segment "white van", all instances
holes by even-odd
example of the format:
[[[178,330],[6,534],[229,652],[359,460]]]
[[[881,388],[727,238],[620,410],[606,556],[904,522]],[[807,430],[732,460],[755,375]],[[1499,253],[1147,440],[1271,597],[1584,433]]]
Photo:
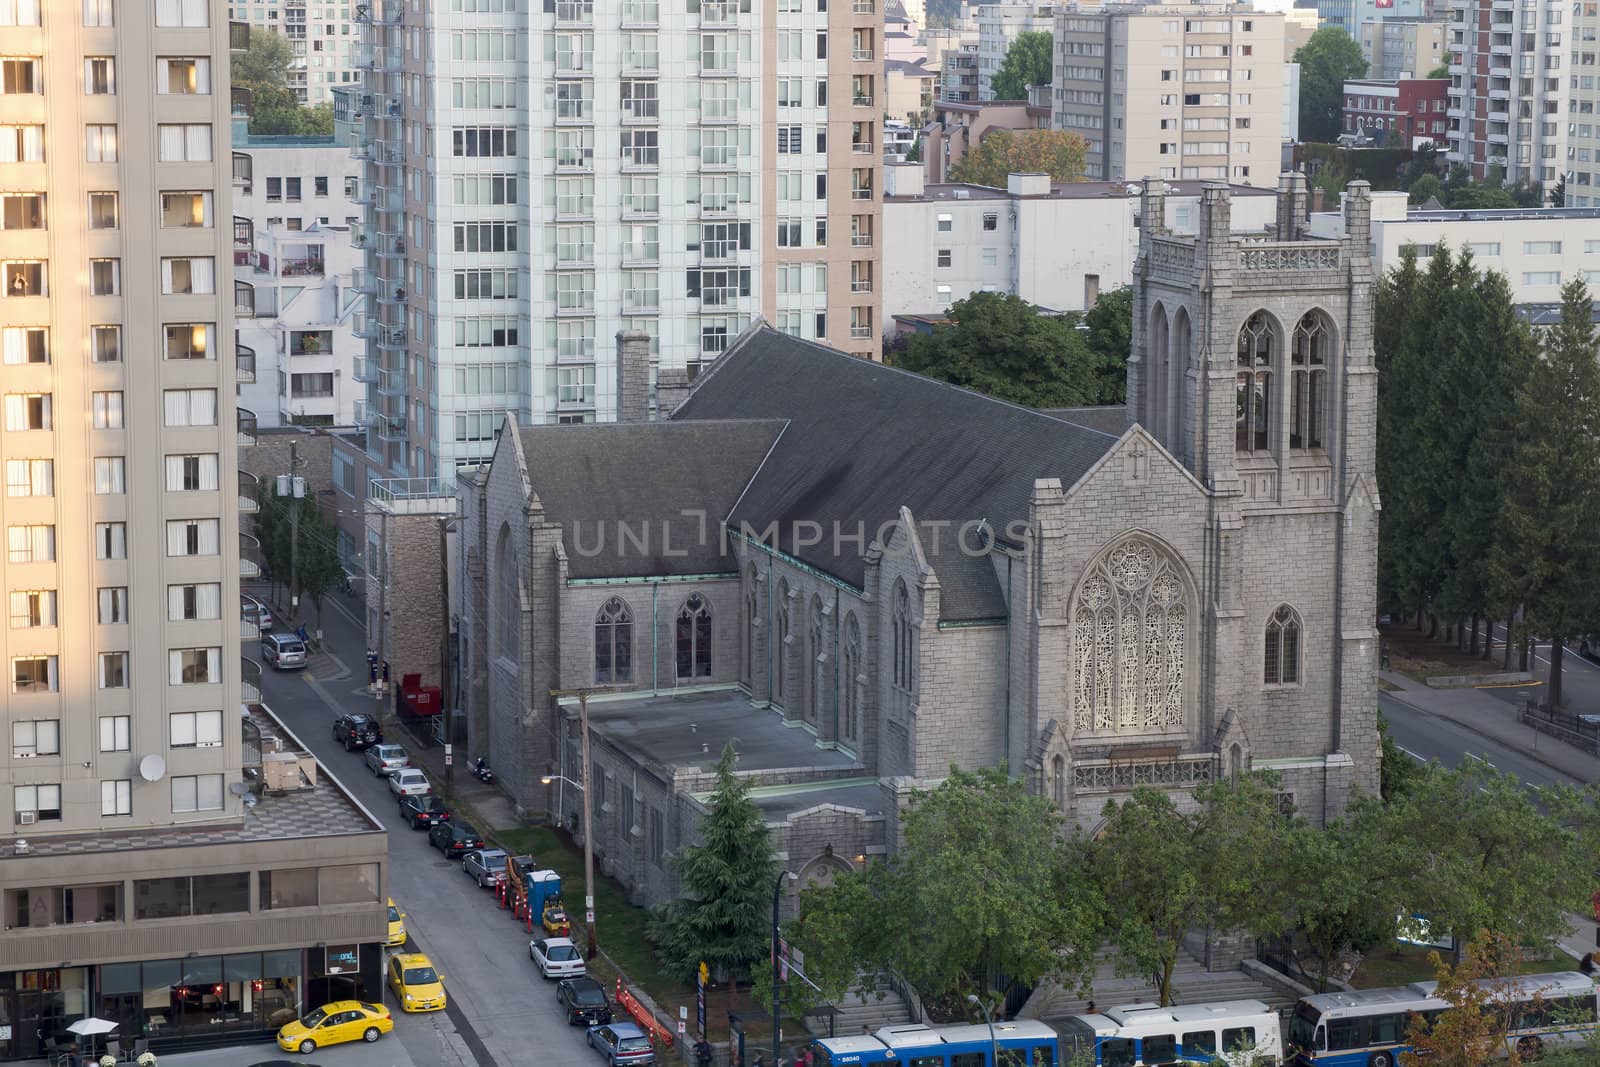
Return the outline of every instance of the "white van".
[[[1279,1065],[1283,1056],[1279,1017],[1265,1002],[1251,1000],[1163,1007],[1147,1003],[1114,1007],[1100,1014],[1069,1016],[1060,1030],[1063,1063],[1076,1063],[1075,1056],[1098,1067],[1143,1067],[1184,1061],[1225,1063],[1233,1067],[1247,1067],[1262,1060]]]

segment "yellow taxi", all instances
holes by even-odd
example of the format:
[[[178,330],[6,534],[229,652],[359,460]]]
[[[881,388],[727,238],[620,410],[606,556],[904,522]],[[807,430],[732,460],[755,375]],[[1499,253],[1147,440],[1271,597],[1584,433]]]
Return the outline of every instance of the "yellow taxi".
[[[388,968],[388,982],[404,1011],[413,1012],[443,1010],[448,1002],[442,982],[443,978],[435,969],[426,955],[419,953],[402,953],[391,958]]]
[[[383,1034],[391,1033],[394,1025],[389,1009],[379,1005],[346,999],[322,1005],[301,1018],[285,1024],[277,1033],[276,1040],[280,1049],[308,1054],[323,1046],[359,1040],[374,1042]]]
[[[407,917],[405,913],[399,912],[393,900],[390,897],[387,901],[388,927],[386,946],[391,947],[403,947],[408,939],[407,931],[403,920]]]

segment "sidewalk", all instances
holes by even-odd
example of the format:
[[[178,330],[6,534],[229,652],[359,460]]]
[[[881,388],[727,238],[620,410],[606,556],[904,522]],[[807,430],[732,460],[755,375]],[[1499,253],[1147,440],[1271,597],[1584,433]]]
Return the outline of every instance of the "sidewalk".
[[[340,1067],[420,1067],[396,1035],[391,1034],[370,1045],[359,1041],[328,1047],[306,1058],[284,1052],[271,1042],[249,1045],[239,1045],[188,1053],[163,1053],[158,1056],[159,1067],[276,1067],[287,1063],[295,1067],[319,1067],[323,1064],[337,1062]],[[45,1067],[46,1060],[20,1061],[15,1067]],[[91,1067],[88,1060],[84,1067]]]
[[[1394,688],[1386,694],[1397,701],[1434,716],[1452,721],[1466,729],[1518,752],[1580,782],[1600,782],[1600,762],[1588,754],[1518,722],[1514,706],[1471,688],[1434,689],[1396,672],[1380,671],[1380,678]]]

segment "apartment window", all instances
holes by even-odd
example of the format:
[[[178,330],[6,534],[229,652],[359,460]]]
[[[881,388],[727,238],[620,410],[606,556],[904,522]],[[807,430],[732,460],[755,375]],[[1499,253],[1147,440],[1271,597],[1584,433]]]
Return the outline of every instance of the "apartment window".
[[[90,229],[116,229],[119,224],[119,203],[118,194],[113,191],[100,191],[88,193],[88,224]]]
[[[0,0],[0,26],[37,26],[41,24],[40,0]]]
[[[50,362],[47,327],[7,327],[0,331],[0,348],[3,352],[3,362],[7,365],[46,364]]]
[[[34,296],[45,295],[45,276],[44,263],[40,261],[13,261],[3,263],[5,292],[11,296]]]
[[[169,295],[186,294],[207,295],[215,293],[215,260],[210,257],[193,257],[189,258],[163,258],[161,262],[162,282],[162,293]]]
[[[37,821],[60,821],[61,815],[60,784],[15,786],[13,791],[14,797],[14,808],[19,817],[24,813],[30,813]]]
[[[826,217],[819,217],[815,223],[815,246],[820,248],[827,246],[827,229],[828,223]]]
[[[15,459],[6,461],[7,493],[8,497],[48,497],[53,495],[53,459]]]
[[[43,126],[27,125],[15,125],[11,126],[0,126],[0,162],[8,163],[27,162],[44,162]]]
[[[951,232],[953,228],[953,217],[949,214],[939,214],[936,218],[936,228],[938,233]]]
[[[334,375],[331,371],[324,373],[299,373],[290,375],[290,395],[294,398],[325,398],[334,396]]]
[[[517,274],[516,270],[500,269],[484,269],[480,270],[459,270],[454,272],[454,291],[456,299],[514,299],[518,296]],[[565,262],[587,262],[592,259],[592,233],[586,246],[573,250],[575,255],[587,248],[587,255],[580,260],[570,260]],[[581,229],[578,227],[569,227],[565,229]]]
[[[208,27],[208,0],[156,0],[156,26],[161,27]]]
[[[40,74],[40,59],[35,57],[0,59],[0,90],[7,94],[40,94],[44,91]]]
[[[644,80],[624,79],[621,85],[621,107],[624,121],[635,120],[656,120],[659,116],[658,85],[655,80]]]
[[[95,429],[121,429],[124,425],[124,394],[120,391],[100,391],[92,394],[92,411],[93,425]]]
[[[284,200],[291,202],[300,202],[302,198],[302,179],[298,177],[289,177],[284,179]]]
[[[116,124],[91,124],[85,127],[86,143],[86,161],[91,162],[116,162],[118,157],[117,148],[118,140]]]
[[[158,159],[164,162],[193,162],[212,161],[212,127],[208,124],[160,124],[158,128]]]
[[[214,620],[220,618],[220,583],[201,583],[168,586],[169,620],[175,621]]]
[[[56,592],[52,590],[23,590],[9,592],[10,628],[17,629],[43,628],[56,626]]]
[[[99,296],[115,296],[120,294],[120,260],[112,258],[91,259],[89,265],[90,295]]]
[[[511,128],[489,127],[455,128],[452,133],[452,154],[456,157],[490,157],[497,158],[517,156],[516,130]]]
[[[126,558],[126,524],[122,522],[107,522],[95,524],[95,536],[96,558],[102,560],[120,560]]]
[[[211,343],[214,328],[213,324],[169,324],[164,327],[165,343],[165,358],[169,360],[204,360],[213,358],[214,347]]]
[[[208,556],[217,555],[219,550],[219,519],[183,519],[167,521],[166,526],[167,552],[168,557],[187,556]]]
[[[15,721],[12,726],[12,750],[14,758],[32,758],[44,755],[60,755],[60,725],[58,720]]]
[[[314,197],[323,198],[329,196],[329,178],[326,176],[314,176]]]
[[[501,205],[518,203],[517,190],[517,176],[510,174],[487,174],[454,178],[453,185],[454,202],[459,205],[471,205],[484,204]]]
[[[195,711],[174,713],[169,716],[169,728],[170,748],[205,748],[221,746],[223,725],[221,711]]]
[[[953,253],[951,249],[939,249],[937,252],[937,258],[936,265],[940,268],[951,268],[953,259]]]
[[[131,751],[131,716],[101,716],[99,720],[99,751],[104,752]]]
[[[803,127],[799,125],[786,125],[778,127],[778,134],[777,149],[780,154],[800,154],[803,150]]]
[[[96,363],[114,363],[121,362],[121,327],[116,325],[96,325],[90,327],[92,361]]]
[[[97,621],[103,625],[114,625],[128,623],[128,591],[126,587],[103,587],[97,590]]]
[[[128,687],[128,652],[106,652],[99,655],[99,688],[104,689],[123,689]]]
[[[211,426],[216,424],[217,405],[216,390],[205,388],[166,390],[164,394],[165,424],[170,427],[199,426]]]
[[[828,50],[828,36],[826,30],[818,30],[816,33],[816,58],[820,60],[827,58]]]
[[[47,393],[32,394],[6,394],[4,401],[5,411],[5,423],[7,431],[48,430],[52,426],[52,396]]]
[[[592,320],[559,321],[556,325],[557,351],[558,360],[582,360],[594,358],[595,344],[594,331],[595,325]]]
[[[59,690],[58,661],[56,655],[13,658],[13,674],[12,693],[17,694],[40,692],[55,692]]]
[[[169,685],[214,684],[221,681],[220,661],[221,657],[221,647],[174,649],[169,651]]]
[[[101,816],[118,816],[131,815],[131,780],[110,780],[101,782]]]
[[[556,179],[556,212],[558,216],[592,215],[594,210],[594,178],[585,176],[577,177],[561,177]],[[458,235],[458,246],[455,251],[468,251],[460,246],[461,241]],[[513,224],[501,224],[509,227]]]
[[[1557,286],[1561,284],[1561,276],[1559,271],[1547,271],[1545,272],[1524,272],[1522,276],[1522,285],[1527,286]]]
[[[591,406],[595,401],[595,371],[593,367],[557,367],[557,397],[559,405],[582,406]]]
[[[802,220],[796,217],[779,218],[777,225],[777,247],[794,248],[802,247]]]
[[[83,25],[88,28],[100,27],[105,28],[115,27],[114,8],[116,0],[83,0]]]
[[[182,813],[223,809],[223,774],[191,776],[176,776],[172,778],[172,809],[174,813]],[[232,910],[246,910],[244,907]]]
[[[94,457],[93,464],[95,493],[101,495],[115,495],[124,493],[126,487],[125,458],[120,456]]]
[[[265,201],[269,203],[280,203],[282,199],[282,178],[276,176],[266,177],[265,188]],[[282,221],[278,218],[268,219],[269,225],[276,225]]]
[[[212,193],[208,191],[162,192],[161,197],[161,227],[166,228],[210,228],[213,224]]]
[[[42,229],[45,225],[45,193],[15,193],[0,196],[0,226],[7,230],[34,229]]]
[[[7,528],[8,550],[8,562],[13,563],[50,562],[55,560],[55,526],[47,524],[13,525]]]
[[[653,223],[632,223],[624,227],[622,253],[623,263],[634,263],[655,262],[659,257],[660,239],[658,226]]]
[[[622,131],[621,136],[622,161],[625,166],[642,166],[653,167],[658,165],[658,131],[654,129],[630,129]]]
[[[84,59],[84,92],[89,95],[114,95],[116,91],[115,82],[115,62],[113,57],[103,56],[91,56]]]
[[[1554,241],[1524,241],[1524,255],[1560,255],[1562,250],[1562,242],[1558,240]]]
[[[201,491],[216,491],[218,487],[219,464],[217,454],[199,454],[195,455],[170,455],[166,457],[166,487],[168,491],[178,492]],[[331,375],[324,375],[329,379],[331,396]]]

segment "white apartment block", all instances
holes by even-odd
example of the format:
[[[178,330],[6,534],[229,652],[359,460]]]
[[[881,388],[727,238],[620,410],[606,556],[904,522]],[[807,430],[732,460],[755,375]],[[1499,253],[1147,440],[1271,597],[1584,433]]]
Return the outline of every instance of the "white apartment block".
[[[352,425],[367,393],[361,369],[367,346],[354,332],[366,298],[353,284],[365,257],[354,238],[361,234],[362,207],[357,202],[363,166],[347,146],[328,138],[245,137],[234,142],[236,184],[233,203],[234,275],[253,286],[255,315],[238,321],[241,355],[254,363],[254,382],[240,384],[240,401],[257,413],[260,425]]]
[[[1053,126],[1082,135],[1088,143],[1087,176],[1092,179],[1135,180],[1150,176],[1272,186],[1278,175],[1283,127],[1282,98],[1285,90],[1284,15],[1233,6],[1172,6],[1115,4],[1099,8],[1080,6],[1057,9],[1054,41]]]
[[[1448,100],[1447,159],[1468,166],[1474,180],[1483,181],[1497,175],[1507,182],[1556,184],[1566,168],[1572,75],[1581,75],[1581,70],[1569,70],[1568,53],[1572,50],[1571,5],[1556,3],[1515,3],[1510,0],[1450,0],[1448,53],[1451,82]]]
[[[1593,0],[1579,0],[1573,7],[1571,29],[1571,67],[1568,82],[1570,92],[1565,200],[1565,206],[1600,206],[1600,42],[1600,4]]]
[[[1026,2],[1003,2],[978,5],[976,16],[978,31],[978,101],[987,101],[995,99],[991,84],[992,78],[999,70],[1012,43],[1023,32],[1054,32],[1054,8],[1052,3]]]
[[[925,184],[920,164],[888,164],[883,232],[886,246],[884,312],[892,333],[896,316],[936,315],[975,292],[990,291],[1018,296],[1036,305],[1058,311],[1081,311],[1093,306],[1099,294],[1131,283],[1139,241],[1140,188],[1121,182],[1080,182],[1053,186],[1046,174],[1012,174],[1005,190],[966,184]],[[1271,187],[1232,188],[1232,223],[1236,232],[1263,232],[1274,224],[1276,198]],[[1166,225],[1177,233],[1194,233],[1199,224],[1200,182],[1167,182]]]
[[[1455,252],[1468,248],[1478,269],[1496,270],[1506,276],[1516,304],[1548,304],[1560,302],[1560,285],[1578,276],[1593,286],[1600,286],[1600,211],[1593,208],[1564,208],[1422,211],[1409,208],[1405,192],[1372,193],[1372,251],[1374,268],[1384,272],[1399,264],[1404,246],[1413,246],[1420,259],[1430,257],[1438,245],[1446,244]],[[1310,215],[1310,234],[1332,239],[1342,236],[1343,220],[1337,212],[1318,212]]]
[[[304,103],[313,106],[331,101],[330,93],[335,87],[360,83],[361,77],[354,64],[361,30],[355,16],[367,0],[231,0],[229,11],[231,19],[284,36],[295,53],[296,61],[289,74],[289,85]]]
[[[617,416],[616,335],[628,329],[646,332],[659,369],[693,370],[714,358],[758,314],[787,331],[870,357],[878,352],[878,302],[874,286],[882,62],[875,2],[708,0],[688,6],[652,0],[558,0],[544,7],[492,0],[427,7],[376,0],[363,13],[362,92],[366,265],[358,284],[369,296],[365,318],[368,448],[395,477],[442,477],[486,459],[507,411],[524,423],[601,421]]]

